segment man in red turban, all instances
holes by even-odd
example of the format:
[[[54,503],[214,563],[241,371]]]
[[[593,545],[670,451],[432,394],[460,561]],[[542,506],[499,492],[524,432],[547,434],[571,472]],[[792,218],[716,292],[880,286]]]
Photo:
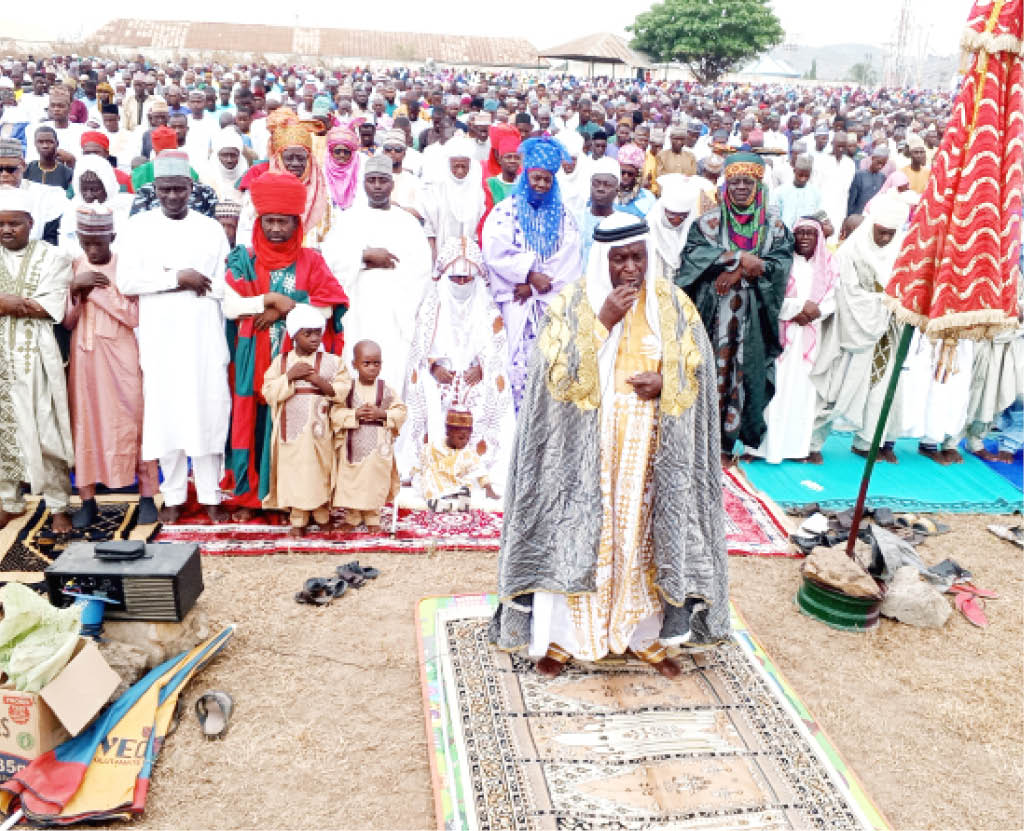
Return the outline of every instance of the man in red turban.
[[[327,323],[323,338],[323,349],[340,355],[343,344],[341,319],[348,307],[348,298],[318,251],[302,246],[305,232],[302,219],[307,203],[307,187],[292,173],[267,172],[251,183],[251,197],[257,216],[252,236],[252,248],[238,244],[228,257],[224,308],[231,361],[229,376],[233,397],[232,420],[225,465],[227,473],[225,488],[234,492],[229,504],[235,508],[235,521],[247,521],[268,492],[272,427],[269,408],[260,394],[264,375],[273,358],[292,347],[285,326],[285,317],[298,302],[312,305],[322,313]]]
[[[114,174],[122,192],[133,192],[132,181],[130,175],[116,168],[116,159],[111,159],[109,153],[110,141],[107,135],[97,131],[87,131],[82,134],[80,141],[83,155],[98,155],[105,159],[112,165]]]

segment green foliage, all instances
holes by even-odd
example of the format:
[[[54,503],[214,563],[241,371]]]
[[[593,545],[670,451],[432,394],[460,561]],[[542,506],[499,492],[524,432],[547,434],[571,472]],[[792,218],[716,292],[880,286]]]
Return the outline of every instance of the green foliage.
[[[877,82],[877,74],[872,66],[870,53],[865,56],[865,61],[854,64],[847,72],[847,79],[855,82],[862,86],[874,86]]]
[[[810,80],[817,80],[817,63],[816,58],[812,60],[811,67],[806,77]]]
[[[677,62],[685,64],[702,84],[712,82],[784,40],[784,31],[768,0],[664,0],[638,16],[633,24],[626,28],[634,34],[633,47],[648,54],[656,62]]]

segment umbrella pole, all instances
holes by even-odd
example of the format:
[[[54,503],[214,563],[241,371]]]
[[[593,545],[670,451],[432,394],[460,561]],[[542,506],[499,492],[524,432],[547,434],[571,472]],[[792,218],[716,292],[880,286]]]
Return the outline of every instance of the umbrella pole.
[[[868,487],[893,402],[900,375],[913,336],[913,326],[904,324],[893,362],[893,367],[866,462],[855,507],[846,549],[846,554],[852,558],[860,524],[862,520]]]

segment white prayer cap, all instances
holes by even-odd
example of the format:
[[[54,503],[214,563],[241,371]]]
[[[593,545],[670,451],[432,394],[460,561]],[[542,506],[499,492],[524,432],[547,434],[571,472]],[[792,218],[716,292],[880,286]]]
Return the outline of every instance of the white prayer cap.
[[[564,130],[558,134],[558,140],[562,143],[570,157],[576,158],[582,153],[584,142],[582,135],[574,130]]]
[[[591,165],[591,178],[598,175],[604,175],[613,177],[618,183],[620,180],[620,173],[621,169],[618,160],[603,156]]]
[[[908,150],[922,149],[926,149],[925,143],[922,137],[915,133],[907,135],[907,140]]]
[[[661,201],[664,208],[675,213],[691,213],[695,211],[701,190],[691,177],[676,173],[659,176],[657,182],[661,190]]]
[[[164,150],[157,155],[153,162],[153,173],[154,179],[168,177],[191,177],[188,154],[179,150]]]
[[[907,221],[909,211],[907,202],[894,193],[887,193],[881,195],[872,201],[869,218],[876,225],[892,230],[900,230]]]
[[[26,190],[9,186],[0,186],[0,212],[22,212],[31,215],[32,211],[32,202]]]
[[[299,331],[306,329],[317,329],[322,332],[327,324],[323,315],[311,305],[306,303],[297,303],[286,317],[286,327],[289,337],[294,339]]]
[[[464,134],[460,133],[450,139],[444,147],[447,159],[462,158],[473,159],[474,155],[474,143],[467,137]]]

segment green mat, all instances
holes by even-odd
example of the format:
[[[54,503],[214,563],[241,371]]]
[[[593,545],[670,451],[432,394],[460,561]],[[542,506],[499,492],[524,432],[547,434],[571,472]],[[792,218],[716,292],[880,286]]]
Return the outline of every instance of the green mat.
[[[965,453],[963,464],[942,466],[917,453],[917,440],[905,439],[896,442],[895,452],[900,461],[896,465],[880,462],[874,468],[867,496],[867,507],[888,507],[898,511],[1002,514],[1022,510],[1022,494],[1012,484],[975,457]],[[784,508],[816,502],[825,510],[842,510],[854,506],[866,460],[850,452],[852,433],[832,433],[823,450],[824,465],[812,465],[789,461],[774,466],[760,460],[742,463],[743,470],[752,483]]]

